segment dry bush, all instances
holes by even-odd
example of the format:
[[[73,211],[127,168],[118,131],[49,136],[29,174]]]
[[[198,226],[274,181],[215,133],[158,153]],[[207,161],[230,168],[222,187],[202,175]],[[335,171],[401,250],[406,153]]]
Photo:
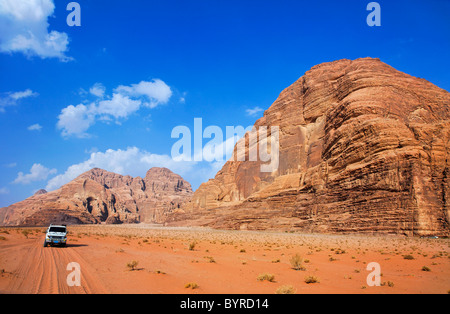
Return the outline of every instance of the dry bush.
[[[299,254],[297,254],[290,258],[290,263],[293,269],[298,270],[306,270],[304,266],[303,265],[304,260],[303,259]]]
[[[285,285],[280,287],[276,290],[276,294],[294,294],[296,293],[296,289],[292,286],[288,285]]]
[[[216,263],[215,259],[213,257],[209,256],[205,256],[204,258],[208,260],[209,263]]]
[[[134,260],[132,261],[128,263],[127,262],[127,267],[128,267],[130,271],[134,271],[139,263],[138,261]]]
[[[275,276],[273,274],[265,273],[263,274],[258,275],[257,280],[259,281],[263,281],[265,280],[270,282],[274,282],[275,280]]]
[[[188,283],[185,285],[185,289],[186,288],[196,289],[199,288],[198,284],[194,282],[190,282],[192,283]]]
[[[192,251],[194,250],[197,243],[194,241],[190,243],[189,246],[189,250]]]
[[[314,283],[319,283],[319,279],[315,276],[311,276],[313,275],[305,277],[305,283],[309,284]]]

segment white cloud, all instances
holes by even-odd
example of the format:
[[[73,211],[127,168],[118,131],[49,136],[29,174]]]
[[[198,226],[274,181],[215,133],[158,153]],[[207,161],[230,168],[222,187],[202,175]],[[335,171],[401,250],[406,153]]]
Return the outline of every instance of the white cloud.
[[[101,83],[96,83],[90,88],[89,92],[93,95],[100,98],[103,98],[105,93],[106,89]]]
[[[28,89],[24,91],[11,93],[9,96],[10,97],[16,101],[20,99],[29,97],[33,96],[37,96],[38,94],[29,89]]]
[[[28,56],[38,56],[42,58],[57,58],[63,61],[68,61],[72,58],[65,56],[68,49],[69,39],[66,33],[53,30],[49,32],[48,18],[53,14],[55,7],[53,0],[0,0],[0,51],[9,53],[20,52]]]
[[[5,112],[5,107],[9,106],[13,106],[17,105],[18,101],[26,98],[39,96],[37,95],[39,94],[29,89],[25,89],[27,90],[16,92],[8,92],[4,94],[7,96],[0,96],[0,112]]]
[[[9,168],[13,168],[17,166],[17,163],[16,162],[12,162],[14,163],[4,164],[4,167]]]
[[[100,115],[109,115],[117,119],[120,118],[127,118],[131,114],[137,111],[140,107],[142,103],[140,100],[133,100],[126,96],[119,94],[114,93],[112,99],[100,101],[95,111]]]
[[[172,94],[170,87],[162,81],[157,79],[151,82],[147,82],[143,81],[138,84],[133,84],[130,86],[125,86],[121,85],[115,89],[113,95],[104,99],[99,99],[87,106],[82,103],[75,107],[71,105],[63,109],[58,118],[57,128],[62,130],[62,136],[88,137],[87,130],[97,121],[110,121],[115,118],[116,124],[120,124],[120,119],[126,119],[132,114],[138,111],[144,106],[154,108],[159,104],[163,104],[168,102]],[[96,83],[90,90],[91,93],[103,98],[105,89],[102,84]]]
[[[185,104],[186,102],[186,100],[187,92],[183,92],[181,96],[179,97],[179,101],[181,104]]]
[[[251,116],[255,116],[261,112],[262,112],[265,110],[261,108],[257,106],[258,107],[256,107],[249,109],[246,110],[247,115]]]
[[[27,128],[29,131],[40,131],[42,128],[43,127],[39,124],[35,124],[30,126]]]
[[[9,190],[6,188],[0,188],[0,195],[4,195],[9,194]]]
[[[73,135],[79,137],[87,137],[88,135],[86,132],[90,126],[94,124],[95,120],[95,105],[88,106],[90,107],[80,104],[76,106],[70,105],[62,110],[58,118],[57,128],[62,130],[62,136],[69,136]]]
[[[161,104],[167,103],[172,95],[172,90],[166,83],[159,79],[156,79],[151,82],[146,81],[142,81],[137,84],[133,84],[130,86],[125,86],[121,85],[114,90],[119,93],[133,97],[144,97],[147,101],[143,100],[144,105],[153,108]]]
[[[24,174],[23,172],[19,172],[17,177],[13,182],[13,183],[18,184],[28,184],[34,181],[42,181],[47,179],[49,175],[56,174],[58,170],[54,169],[49,169],[45,167],[40,164],[33,164],[33,166],[32,166],[29,174]]]

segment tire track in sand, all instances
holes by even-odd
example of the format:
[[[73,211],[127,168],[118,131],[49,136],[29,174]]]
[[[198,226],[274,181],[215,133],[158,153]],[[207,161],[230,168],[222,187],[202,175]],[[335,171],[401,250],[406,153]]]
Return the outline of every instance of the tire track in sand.
[[[18,262],[19,266],[15,272],[15,277],[8,287],[8,291],[12,293],[43,294],[103,294],[108,292],[99,279],[95,274],[95,270],[88,264],[76,250],[76,247],[49,247],[43,248],[41,238],[24,247],[22,256]],[[81,286],[69,286],[67,283],[67,277],[71,271],[66,269],[67,265],[72,262],[76,262],[80,265],[81,275]]]

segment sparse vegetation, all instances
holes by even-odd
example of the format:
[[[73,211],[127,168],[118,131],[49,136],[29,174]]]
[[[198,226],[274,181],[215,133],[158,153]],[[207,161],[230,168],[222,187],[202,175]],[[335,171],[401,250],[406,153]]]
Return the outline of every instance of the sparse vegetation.
[[[297,254],[290,258],[290,263],[293,269],[298,270],[306,270],[304,266],[303,265],[303,258],[298,254]]]
[[[28,236],[32,233],[30,230],[24,229],[23,231],[22,229],[22,233],[28,240]]]
[[[209,256],[205,256],[204,258],[208,260],[209,263],[216,263],[215,259],[213,257]]]
[[[428,284],[430,288],[424,292],[448,292],[439,285],[432,285],[449,265],[448,240],[444,239],[428,243],[424,240],[417,238],[405,239],[392,237],[392,242],[383,241],[378,238],[353,237],[297,234],[295,236],[274,234],[222,231],[208,232],[201,230],[151,228],[136,226],[73,226],[72,237],[79,236],[80,250],[102,249],[106,256],[116,258],[120,264],[109,265],[107,270],[113,273],[120,272],[125,277],[143,276],[142,282],[156,280],[160,282],[170,280],[164,288],[150,286],[139,291],[176,291],[176,286],[169,284],[179,272],[177,262],[183,263],[183,270],[187,276],[181,281],[178,289],[182,289],[186,283],[193,284],[185,292],[190,293],[218,291],[207,281],[219,277],[228,287],[240,282],[253,282],[256,293],[270,289],[272,293],[283,294],[302,293],[311,289],[318,292],[329,291],[331,287],[338,287],[354,293],[385,293],[392,290],[396,293],[423,291],[416,287],[411,287],[400,282],[393,283],[396,277],[419,278]],[[13,227],[9,229],[0,229],[0,245],[20,241],[32,246],[35,240],[25,241],[24,229],[31,230],[27,238],[42,238],[40,233],[34,229]],[[381,280],[382,289],[373,289],[365,283],[366,271],[365,265],[376,259],[391,260],[383,265],[384,275]],[[211,276],[206,278],[199,284],[194,282],[201,277],[188,277],[199,270],[211,271]],[[5,268],[8,264],[0,266],[0,280],[14,280],[12,273],[1,273],[1,268]],[[89,246],[90,240],[108,238],[103,245]],[[337,273],[334,266],[338,266],[342,273]],[[330,258],[339,260],[335,262],[329,262]],[[134,236],[123,235],[126,231]],[[366,290],[361,290],[363,285],[367,285]],[[235,291],[246,291],[242,287]],[[144,246],[139,248],[138,241]],[[163,259],[170,256],[168,260]]]
[[[191,288],[191,289],[195,289],[199,288],[198,284],[194,282],[189,282],[191,283],[187,283],[185,286],[186,289]]]
[[[134,260],[132,261],[128,263],[127,262],[127,267],[128,267],[130,271],[132,271],[136,270],[136,268],[139,263],[138,261]]]
[[[265,273],[263,274],[258,275],[257,280],[260,281],[265,281],[274,282],[275,280],[275,276],[273,274]]]
[[[319,279],[315,276],[310,275],[310,276],[305,277],[305,283],[310,284],[315,283],[319,283]]]
[[[197,243],[194,241],[190,243],[189,246],[189,250],[192,251],[194,250]]]
[[[330,255],[329,260],[331,262],[339,260],[335,258],[331,256]]]
[[[285,285],[280,287],[276,290],[276,294],[294,294],[296,293],[296,289],[293,286],[289,285]]]
[[[166,273],[160,270],[156,270],[155,272],[156,274],[160,274],[165,275]]]

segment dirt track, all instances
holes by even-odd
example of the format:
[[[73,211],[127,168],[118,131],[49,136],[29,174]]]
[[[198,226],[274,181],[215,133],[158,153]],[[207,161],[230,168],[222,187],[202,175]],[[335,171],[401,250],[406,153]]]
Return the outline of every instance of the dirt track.
[[[17,268],[12,275],[14,277],[4,289],[2,293],[14,292],[30,294],[78,294],[107,293],[107,290],[102,287],[98,278],[92,272],[90,267],[75,249],[78,246],[75,244],[64,247],[48,247],[44,248],[42,244],[42,239],[37,238],[32,241],[25,241],[23,244],[17,243],[7,246],[0,246],[0,254],[6,251],[13,256],[17,256],[16,264]],[[79,264],[82,270],[81,275],[81,286],[69,286],[67,283],[67,277],[71,271],[66,270],[68,263],[75,262]],[[16,252],[20,252],[20,254],[13,254]]]

